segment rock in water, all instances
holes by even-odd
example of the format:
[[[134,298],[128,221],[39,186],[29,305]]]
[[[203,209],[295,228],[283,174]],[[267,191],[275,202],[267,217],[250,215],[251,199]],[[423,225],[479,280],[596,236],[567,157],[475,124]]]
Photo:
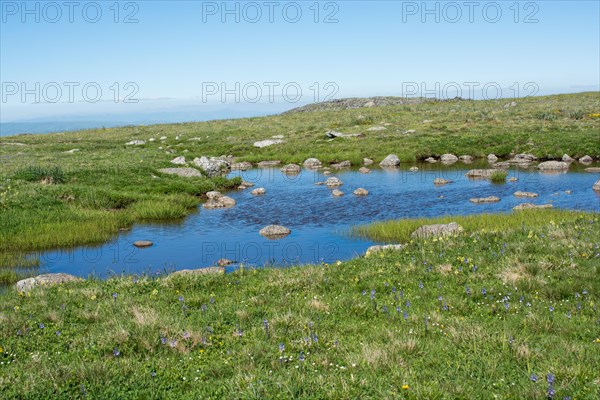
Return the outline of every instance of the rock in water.
[[[257,188],[253,190],[252,189],[251,194],[255,196],[264,195],[266,192],[267,191],[263,188]]]
[[[299,165],[295,164],[288,164],[281,168],[281,171],[285,174],[298,174],[301,172],[301,168]]]
[[[274,240],[280,239],[285,237],[291,233],[291,230],[283,226],[277,225],[269,225],[259,230],[259,234],[269,239]]]
[[[538,197],[538,195],[537,193],[529,192],[518,191],[513,194],[515,197],[528,198],[533,198]]]
[[[335,189],[332,191],[332,195],[335,197],[339,197],[344,196],[344,193],[341,191],[337,189]]]
[[[585,155],[579,159],[579,163],[580,162],[585,164],[593,162],[593,158],[588,155]]]
[[[597,180],[593,186],[593,190],[598,191],[600,191],[600,180],[598,180],[598,182]]]
[[[309,158],[304,161],[303,166],[306,168],[318,168],[322,166],[322,162],[319,160],[315,158]]]
[[[431,237],[436,237],[457,234],[463,231],[463,228],[455,222],[452,222],[448,224],[441,224],[425,225],[420,227],[411,234],[412,237],[422,238]]]
[[[494,154],[489,154],[487,157],[488,162],[491,163],[495,163],[498,159],[498,157]]]
[[[433,185],[443,185],[454,182],[452,180],[448,180],[441,178],[436,178],[433,183],[435,184]]]
[[[204,156],[199,158],[195,158],[193,161],[194,164],[199,167],[210,177],[215,177],[221,175],[223,171],[229,170],[230,164],[226,161],[218,158],[212,157],[210,159]]]
[[[45,274],[30,278],[18,281],[15,286],[18,292],[27,292],[31,290],[37,286],[51,286],[60,284],[65,283],[77,281],[82,281],[82,279],[69,274],[61,273],[55,274]]]
[[[452,164],[457,162],[458,161],[458,157],[453,154],[443,154],[440,158],[441,162],[445,164]]]
[[[371,170],[370,169],[365,167],[361,167],[358,171],[363,174],[367,174],[371,172]]]
[[[369,193],[369,191],[363,188],[356,188],[358,189],[354,190],[353,194],[357,196],[367,196]]]
[[[397,155],[393,154],[389,154],[385,159],[381,161],[379,165],[382,167],[396,167],[400,165],[400,161]]]
[[[236,204],[235,200],[227,196],[222,195],[220,192],[215,191],[211,191],[206,194],[208,198],[207,202],[203,204],[203,207],[207,209],[228,208],[235,206]]]
[[[513,207],[513,210],[517,210],[536,209],[540,209],[553,208],[552,204],[537,205],[530,203],[523,203]]]
[[[343,185],[343,183],[339,178],[335,177],[329,177],[325,182],[326,186],[331,187],[335,187]]]
[[[488,203],[499,202],[500,200],[500,198],[495,196],[487,196],[489,197],[479,198],[472,198],[471,197],[470,202],[478,204],[481,203]]]
[[[541,171],[550,170],[554,171],[559,170],[566,170],[569,168],[569,164],[563,161],[546,161],[539,164],[538,167]]]

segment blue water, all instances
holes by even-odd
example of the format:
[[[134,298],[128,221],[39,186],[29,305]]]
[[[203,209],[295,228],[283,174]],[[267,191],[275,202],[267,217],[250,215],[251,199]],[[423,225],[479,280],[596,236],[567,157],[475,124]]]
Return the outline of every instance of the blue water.
[[[223,257],[257,267],[268,265],[284,266],[301,263],[333,262],[353,258],[363,253],[373,242],[352,237],[348,233],[352,226],[390,219],[498,212],[507,212],[520,203],[552,204],[557,208],[600,211],[600,195],[591,189],[600,174],[584,173],[582,167],[573,165],[570,173],[542,174],[534,170],[511,170],[509,176],[518,176],[519,182],[494,184],[484,180],[470,180],[463,175],[473,166],[458,165],[448,168],[430,164],[418,166],[422,169],[415,173],[409,172],[406,165],[395,171],[376,169],[366,175],[350,170],[333,173],[345,183],[340,189],[347,195],[340,198],[333,197],[326,186],[318,186],[314,183],[328,178],[320,172],[303,170],[299,176],[285,176],[277,169],[260,169],[232,173],[265,188],[266,196],[254,197],[249,190],[226,193],[238,202],[232,209],[200,210],[179,223],[137,225],[102,246],[51,251],[39,254],[42,272],[65,272],[81,276],[94,275],[104,277],[113,273],[154,273],[167,270],[194,269],[214,265],[218,259]],[[284,239],[272,241],[259,235],[259,230],[270,223],[290,227],[292,233]],[[468,201],[473,197],[485,197],[492,195],[500,197],[500,203],[474,204]],[[512,194],[517,190],[537,192],[540,197],[532,199],[515,198]],[[155,246],[138,250],[131,244],[137,240],[152,240]],[[351,192],[359,186],[371,191],[368,197],[356,197]],[[437,177],[455,180],[451,184],[435,187],[432,181]]]

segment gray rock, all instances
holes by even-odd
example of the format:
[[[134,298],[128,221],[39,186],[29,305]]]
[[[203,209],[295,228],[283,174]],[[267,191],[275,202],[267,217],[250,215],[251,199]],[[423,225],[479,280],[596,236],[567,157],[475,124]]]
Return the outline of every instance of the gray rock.
[[[295,164],[288,164],[281,168],[281,171],[285,174],[298,174],[301,172],[301,168],[299,165]]]
[[[538,197],[538,195],[537,193],[529,192],[518,191],[513,194],[515,197],[526,198],[533,198]]]
[[[589,173],[600,173],[600,167],[589,167],[591,168],[586,168],[585,171]]]
[[[598,191],[600,191],[600,180],[598,180],[598,182],[597,180],[593,186],[592,185],[593,190]]]
[[[490,203],[499,202],[500,200],[500,198],[495,196],[487,196],[489,197],[479,198],[472,198],[471,197],[470,202],[478,204],[483,203]]]
[[[145,145],[146,143],[145,141],[141,140],[133,140],[125,144],[128,145]]]
[[[415,172],[419,171],[419,168],[415,166],[414,166],[408,169],[410,170],[408,171]]]
[[[73,153],[78,152],[81,150],[77,148],[74,148],[76,149],[72,149],[67,151],[62,152],[65,154],[75,154]]]
[[[382,131],[387,129],[386,127],[382,126],[376,126],[372,127],[366,130],[369,131]]]
[[[363,188],[356,188],[358,189],[354,190],[353,194],[357,196],[367,196],[369,193],[369,191]]]
[[[322,162],[316,158],[309,158],[304,161],[303,166],[306,168],[318,168],[322,166]]]
[[[252,168],[252,163],[251,163],[247,161],[243,161],[245,162],[234,163],[230,165],[231,170],[239,170],[244,171],[248,170]]]
[[[335,177],[330,177],[325,181],[325,185],[329,187],[339,187],[339,186],[343,185],[343,183],[339,178]]]
[[[196,166],[200,167],[209,177],[213,177],[221,175],[225,171],[229,170],[230,164],[226,161],[222,159],[214,157],[209,158],[204,156],[194,159],[193,162]]]
[[[470,178],[480,178],[489,179],[494,172],[502,172],[502,170],[498,169],[472,169],[474,170],[470,170],[464,175]]]
[[[203,207],[207,209],[230,208],[235,206],[236,204],[235,200],[229,197],[224,195],[217,191],[211,191],[206,194],[208,201],[203,204]]]
[[[291,230],[283,226],[277,225],[269,225],[259,230],[259,234],[269,239],[275,240],[283,238],[290,234]]]
[[[541,171],[552,170],[552,171],[561,170],[566,170],[569,168],[569,164],[563,161],[546,161],[539,164],[538,167]]]
[[[410,235],[413,237],[421,238],[430,237],[436,237],[457,234],[463,231],[463,228],[455,222],[452,222],[448,224],[441,224],[425,225],[420,227]]]
[[[245,190],[251,187],[255,186],[255,184],[251,182],[246,181],[242,181],[239,187],[237,188],[240,190]]]
[[[184,156],[180,156],[178,157],[177,157],[172,160],[171,161],[172,164],[179,165],[187,165],[186,160]]]
[[[335,197],[339,197],[344,196],[344,192],[341,191],[337,189],[335,189],[332,191],[332,195]]]
[[[65,283],[72,282],[82,281],[83,279],[68,274],[62,273],[58,273],[54,274],[45,274],[30,278],[18,281],[15,286],[18,292],[28,292],[37,286],[51,286]]]
[[[537,157],[531,154],[523,153],[514,156],[513,159],[509,160],[510,163],[530,163],[533,161],[537,160]]]
[[[368,174],[372,171],[370,169],[365,167],[361,167],[358,171],[363,174]]]
[[[377,252],[388,251],[397,251],[402,250],[404,246],[401,244],[390,244],[386,245],[378,245],[370,246],[367,250],[365,254],[367,256]]]
[[[573,162],[574,160],[573,158],[566,154],[565,153],[562,157],[562,161],[567,162]]]
[[[347,161],[338,162],[340,163],[331,164],[331,168],[338,170],[341,169],[350,168],[351,166],[351,162],[346,160]]]
[[[172,175],[176,175],[182,177],[202,177],[202,174],[197,170],[193,168],[164,168],[157,170],[161,173]]]
[[[262,161],[257,164],[258,167],[261,168],[267,168],[277,166],[282,162],[278,160],[273,160],[271,161]]]
[[[224,267],[235,263],[235,262],[226,258],[222,258],[217,261],[217,265],[220,267]]]
[[[530,203],[523,203],[513,207],[513,210],[517,210],[536,209],[542,209],[553,208],[552,204],[537,205]]]
[[[146,240],[138,240],[140,241],[135,241],[133,244],[133,246],[140,248],[144,248],[153,246],[153,242]]]
[[[264,195],[266,192],[267,191],[263,188],[257,188],[251,191],[251,193],[252,195],[257,196]]]
[[[340,132],[332,130],[330,130],[326,132],[326,136],[331,139],[340,138],[360,137],[364,137],[364,134],[347,134]]]
[[[393,154],[389,154],[385,159],[381,161],[379,165],[382,167],[387,168],[392,167],[396,167],[400,165],[400,161],[397,155]]]
[[[283,143],[283,140],[279,139],[268,139],[270,140],[266,140],[255,142],[253,145],[254,147],[259,148],[263,148],[268,147],[274,145]]]
[[[408,130],[407,130],[403,132],[402,133],[406,135],[407,134],[412,134],[416,133],[416,130],[412,129]]]
[[[375,161],[369,158],[364,158],[363,160],[363,164],[366,165],[372,165],[374,162]]]
[[[437,178],[433,181],[434,185],[443,185],[451,183],[453,183],[453,181],[452,180],[448,180],[441,178]]]
[[[437,160],[436,159],[432,157],[429,157],[427,158],[423,161],[430,163],[437,163]]]
[[[468,164],[473,162],[473,157],[469,155],[463,155],[459,156],[459,158],[463,163]]]
[[[445,164],[452,164],[457,162],[458,161],[458,157],[453,154],[444,154],[440,157],[440,161]]]
[[[488,162],[491,163],[495,163],[498,159],[498,157],[494,154],[489,154],[487,157]]]
[[[586,164],[593,162],[593,158],[588,155],[585,155],[579,159],[579,162]]]

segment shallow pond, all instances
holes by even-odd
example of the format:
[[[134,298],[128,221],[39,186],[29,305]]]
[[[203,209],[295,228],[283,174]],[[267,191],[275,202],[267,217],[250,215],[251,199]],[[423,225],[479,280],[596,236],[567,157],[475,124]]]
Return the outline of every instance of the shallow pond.
[[[363,253],[373,242],[352,237],[348,233],[352,226],[390,219],[481,213],[509,212],[515,205],[527,202],[542,204],[550,203],[559,208],[600,211],[600,195],[591,189],[600,174],[586,173],[582,165],[572,165],[569,173],[543,174],[532,168],[527,170],[511,168],[508,175],[520,178],[517,182],[494,184],[484,180],[472,180],[463,175],[472,168],[488,168],[487,164],[469,165],[459,163],[449,167],[433,164],[419,164],[419,172],[410,172],[406,164],[397,170],[382,170],[375,167],[370,174],[362,174],[354,170],[334,171],[333,175],[345,182],[340,188],[346,195],[342,197],[333,197],[329,188],[314,184],[328,178],[319,171],[304,170],[298,176],[286,176],[277,168],[233,172],[229,176],[240,176],[267,190],[265,196],[252,196],[249,190],[227,193],[237,201],[235,208],[211,210],[202,209],[179,223],[136,225],[129,231],[123,232],[112,241],[101,246],[51,251],[39,254],[42,272],[65,272],[81,276],[94,275],[104,277],[112,273],[155,273],[167,270],[192,269],[215,265],[218,259],[226,258],[254,266],[274,265],[283,266],[301,263],[328,263],[352,258]],[[270,224],[284,225],[293,231],[284,239],[273,241],[259,235],[259,229]],[[498,203],[472,204],[469,198],[493,196],[502,198]],[[520,190],[538,193],[540,197],[532,199],[515,198],[512,193]],[[155,246],[138,250],[131,244],[137,240],[151,240]],[[439,177],[455,181],[450,184],[435,187],[433,180]],[[357,197],[351,193],[361,186],[371,193],[365,197]]]

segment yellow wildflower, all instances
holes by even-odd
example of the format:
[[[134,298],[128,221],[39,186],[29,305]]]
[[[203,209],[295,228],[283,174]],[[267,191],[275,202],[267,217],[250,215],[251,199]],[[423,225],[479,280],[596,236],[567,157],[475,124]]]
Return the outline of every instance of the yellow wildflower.
[[[405,384],[402,386],[403,391],[404,390],[408,390],[409,389],[409,385]]]

